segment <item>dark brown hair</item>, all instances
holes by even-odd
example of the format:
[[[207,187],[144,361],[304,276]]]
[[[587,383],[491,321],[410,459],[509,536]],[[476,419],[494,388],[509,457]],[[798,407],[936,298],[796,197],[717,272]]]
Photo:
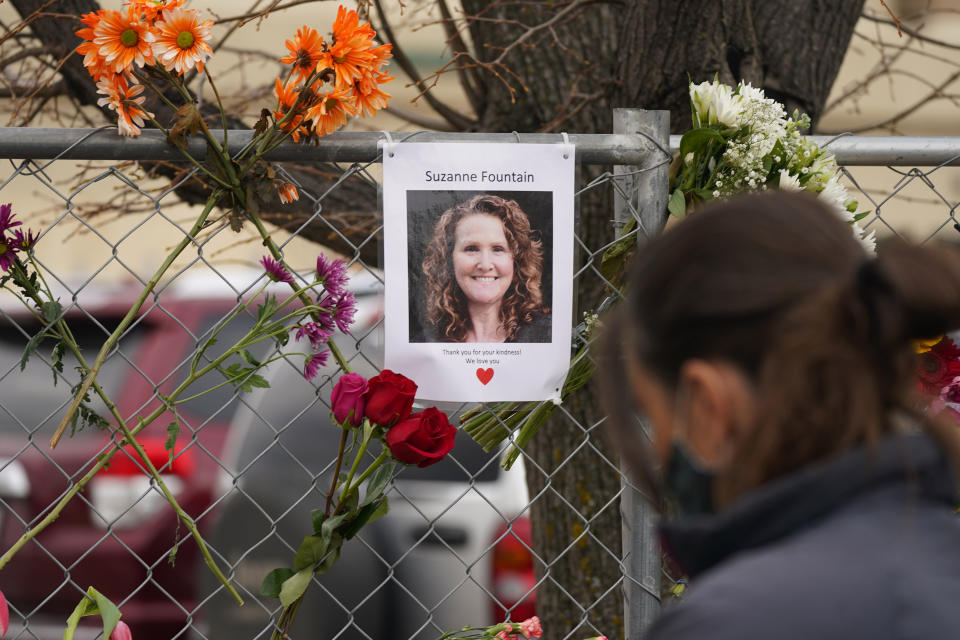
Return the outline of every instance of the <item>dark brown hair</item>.
[[[500,320],[508,341],[514,339],[521,326],[532,321],[535,313],[549,313],[542,304],[541,281],[543,262],[541,241],[534,239],[528,217],[515,201],[492,195],[477,195],[448,209],[440,217],[426,251],[422,266],[425,277],[427,319],[443,341],[460,342],[465,339],[470,327],[466,300],[455,279],[452,261],[456,227],[464,217],[477,214],[489,215],[498,218],[503,225],[505,237],[514,260],[513,280],[504,297],[500,312]]]
[[[728,471],[718,478],[718,504],[725,504],[751,488],[857,445],[869,445],[897,429],[895,415],[910,414],[958,461],[960,454],[954,432],[919,413],[913,395],[915,363],[911,340],[936,336],[960,327],[960,253],[939,245],[914,246],[900,241],[884,246],[876,257],[867,254],[846,223],[820,202],[807,195],[777,192],[739,197],[705,208],[639,250],[628,283],[628,295],[610,321],[605,340],[607,384],[611,408],[610,429],[642,484],[655,488],[648,450],[643,446],[625,387],[623,351],[660,380],[670,392],[676,392],[682,365],[691,358],[717,360],[736,365],[752,382],[758,403],[756,419]]]

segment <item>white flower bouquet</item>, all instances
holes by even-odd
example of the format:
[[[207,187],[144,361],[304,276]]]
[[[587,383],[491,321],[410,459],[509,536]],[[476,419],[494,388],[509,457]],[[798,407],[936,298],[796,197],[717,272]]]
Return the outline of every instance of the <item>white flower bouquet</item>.
[[[783,105],[765,96],[762,90],[741,82],[736,88],[715,81],[689,85],[693,127],[682,136],[668,208],[672,214],[681,218],[697,203],[740,193],[775,188],[814,193],[850,225],[853,231],[869,251],[875,251],[875,233],[866,234],[859,223],[870,211],[858,212],[858,202],[850,197],[840,180],[839,168],[832,153],[820,148],[808,137],[800,133],[810,125],[809,117],[796,112],[788,118]]]

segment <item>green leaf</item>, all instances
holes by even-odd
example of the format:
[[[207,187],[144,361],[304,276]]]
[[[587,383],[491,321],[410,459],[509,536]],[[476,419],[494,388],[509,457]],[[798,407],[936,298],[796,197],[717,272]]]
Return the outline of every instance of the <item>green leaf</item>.
[[[379,501],[367,504],[360,509],[357,515],[343,531],[343,537],[348,540],[353,538],[365,525],[374,521],[387,514],[389,510],[388,500],[384,497]]]
[[[872,213],[872,210],[868,210],[856,214],[854,215],[853,220],[855,222],[860,220],[868,216]]]
[[[262,388],[269,388],[270,386],[269,382],[264,378],[257,374],[251,374],[245,381],[245,386],[257,387]],[[250,390],[245,388],[245,390]]]
[[[668,211],[678,218],[683,219],[686,214],[686,206],[684,192],[678,188],[672,194],[668,203]]]
[[[339,557],[342,549],[343,539],[339,534],[334,533],[330,543],[330,547],[324,559],[313,571],[319,575],[322,575],[331,569]]]
[[[58,301],[49,301],[41,304],[40,306],[43,317],[46,322],[51,324],[58,320],[62,312],[62,307]]]
[[[22,355],[20,363],[20,370],[24,371],[30,357],[37,349],[44,336],[40,334],[32,337],[28,342]]]
[[[365,497],[359,506],[366,506],[376,501],[382,496],[385,489],[393,476],[397,464],[392,460],[388,460],[372,473],[367,481],[365,492]]]
[[[309,584],[313,574],[312,568],[306,568],[296,573],[282,583],[279,595],[279,598],[284,608],[288,607],[295,601],[302,596]]]
[[[313,509],[311,512],[311,518],[313,526],[314,533],[318,534],[321,532],[321,528],[326,516],[323,509]]]
[[[258,322],[266,319],[272,316],[276,312],[278,305],[275,297],[271,295],[266,295],[263,305],[258,305]]]
[[[320,562],[323,558],[329,546],[331,536],[315,535],[311,535],[305,537],[297,551],[294,561],[294,569],[297,571],[310,567],[311,568]]]
[[[724,142],[724,138],[722,134],[715,129],[707,127],[702,127],[689,130],[681,139],[679,150],[681,161],[686,157],[687,153],[693,152],[695,153],[703,149],[712,141]]]
[[[271,571],[263,580],[260,589],[260,596],[269,597],[280,598],[281,588],[284,582],[293,576],[295,572],[288,568],[278,568]]]
[[[253,355],[246,349],[243,349],[239,351],[240,358],[247,363],[255,367],[261,367],[261,362],[255,359]]]
[[[180,428],[179,422],[174,419],[167,427],[167,432],[168,436],[164,444],[164,449],[169,451],[169,458],[171,466],[172,466],[176,442]]]
[[[119,609],[105,596],[91,586],[88,589],[86,594],[68,618],[67,625],[63,635],[63,640],[72,640],[76,631],[80,618],[90,615],[100,614],[103,625],[103,637],[108,639],[121,617]]]

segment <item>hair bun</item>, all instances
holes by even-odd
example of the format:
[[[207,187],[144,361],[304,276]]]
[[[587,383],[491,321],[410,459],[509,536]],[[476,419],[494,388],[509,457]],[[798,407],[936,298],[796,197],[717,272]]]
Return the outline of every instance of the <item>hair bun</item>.
[[[960,328],[960,253],[954,248],[941,244],[913,245],[900,241],[884,244],[877,258],[864,261],[857,269],[854,280],[854,289],[867,311],[872,339],[879,348],[897,348],[909,340],[929,338]]]

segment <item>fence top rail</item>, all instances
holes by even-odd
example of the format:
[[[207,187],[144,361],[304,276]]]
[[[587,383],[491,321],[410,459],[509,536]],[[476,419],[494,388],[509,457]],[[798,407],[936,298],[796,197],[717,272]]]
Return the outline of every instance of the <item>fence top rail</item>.
[[[50,159],[168,161],[183,161],[180,152],[167,143],[162,132],[148,129],[136,138],[120,137],[114,128],[93,129],[0,127],[0,159]],[[941,165],[960,166],[960,137],[840,136],[813,136],[814,142],[831,150],[841,165],[935,166]],[[277,161],[322,162],[368,162],[377,160],[379,152],[378,142],[388,139],[383,132],[339,132],[325,137],[318,146],[285,143],[269,155],[269,159]],[[659,164],[663,158],[651,141],[640,135],[614,134],[569,134],[568,140],[576,145],[577,161],[584,164],[645,165]],[[451,133],[423,131],[390,133],[390,137],[395,143],[409,142],[558,143],[564,141],[563,134],[500,133]],[[237,153],[250,142],[253,132],[249,130],[232,130],[228,135],[230,152]],[[207,147],[201,138],[193,138],[188,149],[193,157],[204,157]],[[679,146],[680,136],[670,136],[670,152],[676,151]]]
[[[120,137],[115,128],[93,129],[51,128],[0,128],[0,159],[69,159],[94,160],[183,161],[183,155],[167,142],[162,132],[155,130],[146,130],[137,138]],[[266,157],[275,161],[323,162],[369,162],[377,160],[380,151],[377,144],[388,139],[383,132],[338,132],[324,137],[318,145],[284,143]],[[569,134],[566,138],[576,146],[577,162],[587,164],[645,165],[663,162],[663,153],[652,154],[656,147],[641,135],[603,134]],[[390,139],[395,143],[411,142],[554,143],[564,142],[564,134],[494,133],[451,133],[424,131],[390,133]],[[229,152],[236,153],[248,145],[253,135],[252,130],[232,130],[228,132]],[[189,152],[195,158],[205,158],[206,144],[202,138],[194,137],[189,142]],[[222,131],[213,133],[222,141]]]

